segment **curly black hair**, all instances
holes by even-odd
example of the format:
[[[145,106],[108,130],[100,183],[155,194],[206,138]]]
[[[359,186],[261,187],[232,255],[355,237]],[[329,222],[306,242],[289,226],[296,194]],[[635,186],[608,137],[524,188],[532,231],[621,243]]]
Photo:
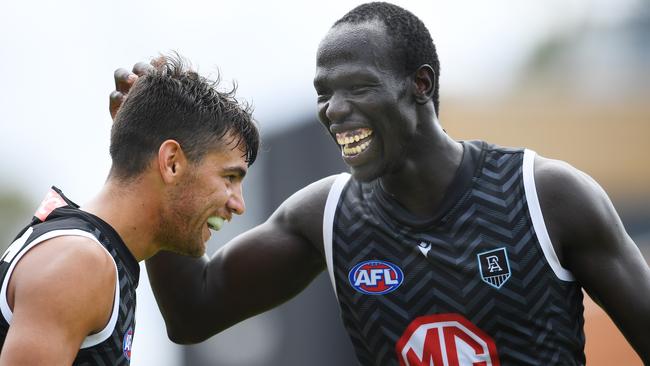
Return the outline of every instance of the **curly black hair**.
[[[392,37],[394,50],[399,64],[404,65],[402,71],[405,75],[415,72],[422,64],[428,64],[434,70],[436,77],[433,98],[435,110],[439,113],[439,90],[440,64],[434,43],[428,30],[422,21],[412,13],[396,5],[384,2],[370,2],[359,6],[351,10],[336,22],[333,27],[343,23],[357,24],[369,21],[378,20],[385,24],[388,35]]]

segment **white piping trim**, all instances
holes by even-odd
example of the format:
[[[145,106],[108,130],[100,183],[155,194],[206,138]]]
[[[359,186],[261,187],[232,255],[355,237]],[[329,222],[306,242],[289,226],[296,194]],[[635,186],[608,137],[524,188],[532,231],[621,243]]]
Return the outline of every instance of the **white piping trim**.
[[[97,239],[94,235],[85,231],[77,229],[69,230],[56,230],[48,232],[33,240],[30,244],[17,254],[15,259],[12,261],[3,281],[0,293],[0,309],[5,320],[10,324],[13,316],[13,313],[8,304],[7,299],[7,287],[13,271],[16,265],[27,252],[37,245],[47,240],[61,236],[81,236],[90,239],[99,245],[109,256],[113,260],[116,276],[116,285],[113,309],[110,319],[105,328],[99,332],[86,337],[81,345],[80,349],[88,348],[96,345],[108,339],[113,331],[117,322],[117,318],[119,313],[120,291],[119,284],[119,277],[114,259],[106,249]],[[19,240],[25,241],[30,235],[33,230],[31,227]]]
[[[10,268],[5,275],[5,277],[0,290],[0,309],[3,317],[9,324],[11,323],[12,313],[7,301],[7,288],[12,269],[12,265],[10,264]],[[3,261],[10,263],[20,252],[20,251],[27,240],[33,232],[33,227],[29,227],[22,236],[13,242],[7,249],[3,257]]]
[[[576,281],[572,273],[561,265],[551,241],[547,230],[539,201],[536,189],[534,174],[534,161],[536,154],[534,151],[525,148],[523,162],[523,176],[524,188],[530,216],[532,220],[534,229],[540,245],[546,259],[555,274],[560,280],[567,281]]]
[[[323,220],[323,238],[325,257],[328,271],[335,295],[338,297],[336,289],[336,283],[334,275],[333,252],[333,242],[332,240],[334,219],[340,196],[345,185],[348,181],[350,177],[350,173],[342,173],[338,175],[330,189],[325,206]]]

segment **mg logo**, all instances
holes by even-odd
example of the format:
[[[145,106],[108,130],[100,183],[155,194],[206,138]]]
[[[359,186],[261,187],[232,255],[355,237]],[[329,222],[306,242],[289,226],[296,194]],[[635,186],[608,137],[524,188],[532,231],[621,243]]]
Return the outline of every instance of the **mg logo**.
[[[501,366],[497,353],[496,346],[492,338],[459,314],[437,314],[416,318],[408,327],[396,345],[396,351],[400,366]]]

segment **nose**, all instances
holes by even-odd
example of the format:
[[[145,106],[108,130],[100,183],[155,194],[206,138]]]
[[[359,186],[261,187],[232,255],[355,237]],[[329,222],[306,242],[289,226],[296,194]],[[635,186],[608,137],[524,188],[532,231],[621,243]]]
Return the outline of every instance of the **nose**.
[[[340,123],[351,111],[351,107],[349,102],[345,96],[340,93],[334,93],[323,107],[321,110],[321,118],[324,117],[332,124]]]
[[[240,215],[244,214],[245,210],[246,210],[244,198],[241,184],[237,184],[233,189],[230,197],[227,202],[227,208],[233,213]]]

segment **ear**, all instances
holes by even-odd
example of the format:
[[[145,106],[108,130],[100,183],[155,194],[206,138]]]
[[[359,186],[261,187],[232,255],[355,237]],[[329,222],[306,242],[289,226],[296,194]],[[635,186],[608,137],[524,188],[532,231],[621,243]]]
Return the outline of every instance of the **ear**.
[[[428,102],[432,99],[437,81],[435,72],[430,65],[424,64],[419,67],[414,74],[414,81],[416,102],[419,104],[424,104]]]
[[[177,141],[169,139],[163,142],[160,146],[158,153],[158,166],[161,177],[164,183],[168,184],[172,184],[178,181],[178,180],[185,172],[188,162],[186,157],[180,145]]]

